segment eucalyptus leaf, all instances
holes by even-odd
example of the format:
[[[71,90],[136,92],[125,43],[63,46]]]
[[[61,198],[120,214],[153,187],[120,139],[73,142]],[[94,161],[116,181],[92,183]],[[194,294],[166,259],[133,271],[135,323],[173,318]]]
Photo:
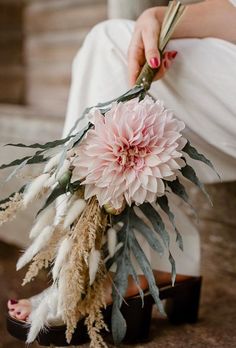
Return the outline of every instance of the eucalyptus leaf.
[[[157,201],[156,201],[164,212],[166,213],[169,218],[170,221],[175,230],[176,234],[176,241],[180,249],[183,251],[183,240],[181,235],[175,224],[175,220],[173,212],[170,209],[167,196],[165,194],[164,196],[158,197],[157,196]]]
[[[176,278],[176,266],[175,261],[170,251],[169,253],[169,261],[171,265],[171,269],[172,281],[172,286],[174,286]]]
[[[143,220],[136,215],[135,212],[131,215],[131,227],[132,227],[141,234],[142,234],[147,241],[151,248],[156,251],[161,255],[165,254],[164,253],[164,251],[163,247],[160,242],[156,237],[152,229],[151,229],[145,224]]]
[[[112,310],[111,322],[112,334],[115,345],[119,345],[125,337],[127,329],[127,325],[125,320],[122,314],[118,305],[118,304],[113,303]]]
[[[128,274],[129,276],[128,269],[129,271],[128,263],[128,259],[126,254],[127,252],[127,248],[126,245],[123,249],[123,253],[120,254],[116,261],[117,267],[116,273],[113,282],[112,299],[113,297],[112,318],[112,334],[115,344],[119,344],[124,339],[126,332],[127,327],[124,319],[120,310],[128,285]]]
[[[165,315],[165,313],[164,308],[159,296],[159,290],[156,284],[155,278],[150,264],[147,258],[139,244],[133,232],[131,231],[129,235],[130,241],[130,246],[133,253],[138,263],[148,282],[149,286],[149,290],[161,314]]]
[[[189,157],[195,160],[201,161],[202,162],[209,166],[211,168],[212,168],[219,178],[221,178],[220,177],[215,168],[210,160],[206,158],[203,154],[199,153],[196,148],[191,145],[189,141],[187,141],[187,142],[183,149],[181,150],[183,151],[189,155]]]
[[[205,188],[204,184],[201,182],[197,176],[195,171],[190,165],[186,164],[186,166],[182,167],[180,171],[181,171],[182,175],[194,184],[199,188],[201,189],[201,190],[205,195],[209,201],[212,206],[213,206],[212,200],[211,199]]]
[[[143,290],[140,286],[140,282],[138,276],[134,267],[130,259],[128,261],[129,274],[133,276],[132,277],[139,291],[139,294],[141,298],[142,302],[142,308],[144,305],[144,294]]]
[[[173,181],[168,181],[166,182],[169,187],[171,188],[172,192],[181,198],[187,203],[189,204],[189,197],[185,189],[184,185],[180,182],[178,178],[177,178]]]
[[[42,163],[47,161],[48,159],[41,155],[35,155],[29,158],[30,159],[25,159],[25,161],[24,161],[19,165],[9,174],[5,180],[5,182],[7,182],[11,180],[17,173],[27,165],[32,164],[37,164]]]
[[[73,138],[66,144],[64,150],[63,150],[60,158],[59,163],[57,167],[56,174],[58,173],[63,164],[65,160],[67,155],[67,151],[68,151],[74,147],[76,145],[74,144],[79,144],[79,143],[90,128],[92,128],[93,125],[90,123],[88,123],[82,130],[75,134]]]
[[[44,143],[46,144],[34,143],[35,144],[28,145],[21,143],[9,143],[4,146],[9,146],[25,148],[33,148],[48,149],[56,147],[65,143],[73,137],[75,136],[73,135],[71,135],[65,138],[48,142]]]
[[[30,160],[31,156],[26,156],[20,159],[17,159],[7,164],[3,164],[0,166],[0,170],[3,169],[15,166],[25,162],[26,163],[29,158]]]
[[[154,229],[160,236],[162,239],[164,244],[168,249],[170,241],[170,240],[168,232],[166,230],[165,226],[161,217],[159,214],[153,207],[150,203],[145,203],[139,206],[140,209],[149,220],[151,222]]]

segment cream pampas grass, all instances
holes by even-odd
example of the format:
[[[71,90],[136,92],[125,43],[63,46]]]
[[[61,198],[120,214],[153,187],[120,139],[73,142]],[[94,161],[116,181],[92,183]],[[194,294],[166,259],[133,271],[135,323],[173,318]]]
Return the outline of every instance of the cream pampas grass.
[[[48,313],[49,311],[49,307],[47,299],[47,297],[45,297],[34,311],[32,311],[31,316],[30,314],[29,320],[31,323],[29,332],[27,338],[26,343],[29,344],[34,342],[36,338],[39,333],[45,326],[47,322]]]
[[[56,226],[60,224],[64,218],[70,203],[71,194],[63,194],[57,198],[56,201],[56,212],[53,224]]]
[[[55,227],[55,230],[50,239],[41,251],[35,255],[32,262],[29,267],[22,284],[23,286],[28,283],[37,276],[41,269],[47,269],[51,264],[52,263],[58,249],[58,245],[63,238],[64,240],[64,236],[65,232],[61,227],[60,225]]]
[[[65,238],[61,243],[58,249],[54,264],[52,271],[53,280],[54,280],[55,282],[58,277],[61,269],[63,265],[67,260],[68,255],[72,247],[72,239],[70,238]]]
[[[51,237],[54,231],[55,227],[53,226],[46,226],[41,233],[34,241],[20,258],[17,263],[16,270],[17,268],[17,271],[24,267],[27,263],[29,263],[36,254],[47,244]]]
[[[49,225],[53,224],[53,222],[55,215],[55,208],[53,204],[51,204],[39,215],[33,227],[30,232],[29,237],[32,239],[38,236],[47,225]]]
[[[99,251],[101,248],[103,235],[107,225],[107,216],[100,207],[94,196],[87,204],[83,213],[77,221],[72,231],[73,244],[66,263],[62,267],[58,281],[59,293],[59,302],[58,309],[62,314],[62,320],[66,323],[67,327],[66,337],[68,342],[70,342],[74,331],[81,316],[90,317],[88,321],[88,331],[90,327],[91,340],[98,342],[99,330],[100,327],[104,328],[105,326],[99,314],[103,306],[105,306],[104,295],[104,285],[106,272],[103,260]],[[93,280],[93,287],[89,286],[91,280]],[[96,328],[97,337],[92,328]],[[97,345],[97,348],[101,346]]]
[[[60,178],[63,174],[69,170],[70,166],[70,162],[69,160],[65,160],[63,164],[56,174],[56,179],[60,179]]]
[[[57,288],[52,286],[44,293],[40,302],[37,306],[35,310],[32,311],[29,320],[31,322],[30,329],[28,334],[26,343],[30,343],[34,342],[38,335],[41,330],[44,329],[47,324],[51,316],[56,317],[57,313],[58,290]]]
[[[90,286],[94,283],[98,269],[100,260],[101,259],[101,255],[100,251],[93,249],[92,249],[89,255],[89,261],[88,259],[89,269],[89,284]]]
[[[60,160],[61,156],[61,152],[59,152],[59,153],[52,157],[47,163],[44,168],[44,173],[46,173],[50,172],[53,168],[57,166]]]
[[[45,184],[49,178],[50,175],[48,173],[44,173],[34,179],[27,187],[24,193],[23,198],[23,203],[25,207],[41,192],[44,187]]]
[[[83,199],[77,199],[72,205],[68,211],[67,215],[65,216],[64,223],[64,227],[65,229],[69,228],[72,223],[81,215],[86,206],[86,201]]]
[[[116,249],[117,241],[117,233],[115,229],[113,228],[109,228],[107,231],[108,248],[109,253],[110,257],[113,257],[115,253]]]

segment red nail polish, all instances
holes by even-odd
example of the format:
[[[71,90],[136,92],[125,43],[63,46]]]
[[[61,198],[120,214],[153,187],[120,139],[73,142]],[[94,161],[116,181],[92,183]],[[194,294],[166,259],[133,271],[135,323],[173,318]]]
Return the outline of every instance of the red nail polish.
[[[150,59],[150,64],[152,68],[158,68],[159,64],[159,61],[157,57],[154,57]]]
[[[172,57],[173,59],[177,56],[178,52],[177,51],[173,51],[172,53]]]
[[[19,315],[22,313],[20,312],[15,313],[18,315]]]
[[[13,305],[17,304],[18,302],[18,301],[14,299],[10,299],[10,304]]]

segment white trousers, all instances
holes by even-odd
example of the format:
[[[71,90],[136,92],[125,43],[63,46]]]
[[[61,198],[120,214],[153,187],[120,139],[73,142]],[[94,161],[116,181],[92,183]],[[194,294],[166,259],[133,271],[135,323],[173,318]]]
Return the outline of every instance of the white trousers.
[[[186,123],[186,137],[213,162],[223,181],[236,180],[236,101],[235,93],[236,81],[236,46],[228,42],[218,39],[208,38],[206,39],[184,39],[174,40],[169,43],[168,49],[178,51],[178,55],[170,69],[162,80],[153,83],[150,93],[156,98],[162,99],[167,107],[174,110],[177,117]],[[73,61],[72,82],[67,113],[63,135],[65,136],[86,107],[112,99],[128,90],[127,57],[128,47],[134,26],[134,22],[126,20],[112,20],[101,23],[92,29],[79,52]],[[176,217],[176,222],[183,237],[185,251],[181,252],[175,244],[175,235],[169,224],[168,227],[171,231],[171,249],[177,265],[177,273],[189,275],[198,275],[200,271],[200,246],[198,233],[196,229],[176,203],[171,205]],[[140,242],[154,269],[165,271],[170,271],[167,252],[164,257],[160,257],[150,249],[146,242],[139,237]],[[201,163],[192,162],[201,180],[206,183],[212,183],[218,180],[214,172]],[[79,123],[78,128],[83,127],[88,120],[84,119]]]

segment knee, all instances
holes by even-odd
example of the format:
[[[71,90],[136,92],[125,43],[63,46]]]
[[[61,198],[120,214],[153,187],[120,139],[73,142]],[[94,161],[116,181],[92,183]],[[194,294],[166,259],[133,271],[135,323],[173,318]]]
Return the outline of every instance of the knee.
[[[125,38],[129,39],[134,23],[134,22],[129,20],[121,19],[110,19],[112,20],[107,20],[99,23],[93,27],[87,35],[82,46],[82,50],[86,51],[90,50],[93,51],[99,49],[105,54],[105,51],[110,50],[114,45],[117,46],[124,44]],[[80,57],[80,49],[75,56],[73,62],[73,71],[79,65]],[[122,40],[119,39],[122,38]]]
[[[99,23],[92,28],[87,37],[88,40],[98,40],[98,38],[108,37],[108,38],[117,36],[118,37],[124,33],[124,31],[127,31],[132,24],[133,22],[129,20],[123,19],[110,19]]]

